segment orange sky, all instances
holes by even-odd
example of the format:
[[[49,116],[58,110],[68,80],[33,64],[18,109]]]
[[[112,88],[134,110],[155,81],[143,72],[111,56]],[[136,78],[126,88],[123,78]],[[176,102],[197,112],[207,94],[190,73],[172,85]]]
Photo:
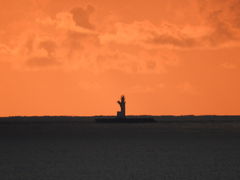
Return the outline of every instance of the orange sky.
[[[123,0],[119,1],[107,0],[9,0],[1,2],[0,11],[0,116],[19,115],[114,115],[119,108],[116,102],[121,94],[125,94],[127,102],[127,114],[149,114],[153,115],[180,114],[240,114],[240,0],[167,0]]]

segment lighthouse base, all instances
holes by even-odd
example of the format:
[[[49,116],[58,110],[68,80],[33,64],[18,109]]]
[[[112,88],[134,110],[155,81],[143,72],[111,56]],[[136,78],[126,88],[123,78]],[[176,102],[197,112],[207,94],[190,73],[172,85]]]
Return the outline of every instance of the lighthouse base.
[[[157,122],[153,119],[155,118],[149,117],[99,117],[94,120],[98,123],[152,123]]]

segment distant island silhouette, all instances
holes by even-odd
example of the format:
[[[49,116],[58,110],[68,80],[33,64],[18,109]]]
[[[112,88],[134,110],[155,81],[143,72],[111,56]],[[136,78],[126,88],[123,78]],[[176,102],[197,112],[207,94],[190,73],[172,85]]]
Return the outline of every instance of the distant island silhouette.
[[[120,107],[120,111],[117,112],[117,116],[112,118],[100,117],[96,118],[96,122],[101,123],[151,123],[155,122],[154,118],[150,117],[127,117],[126,114],[126,102],[125,97],[126,96],[122,95],[119,101],[117,101]]]
[[[18,116],[0,117],[0,125],[6,125],[29,124],[66,124],[73,123],[71,124],[86,123],[95,123],[93,122],[102,123],[156,123],[167,124],[171,125],[172,124],[179,125],[190,124],[195,126],[196,124],[201,126],[206,125],[213,127],[214,126],[230,124],[234,125],[235,124],[240,124],[240,115],[177,115],[179,116],[173,115],[162,115],[158,116],[146,115],[130,115],[126,116],[126,100],[123,94],[117,102],[120,107],[120,111],[117,111],[116,116],[102,116],[104,115],[96,116]]]

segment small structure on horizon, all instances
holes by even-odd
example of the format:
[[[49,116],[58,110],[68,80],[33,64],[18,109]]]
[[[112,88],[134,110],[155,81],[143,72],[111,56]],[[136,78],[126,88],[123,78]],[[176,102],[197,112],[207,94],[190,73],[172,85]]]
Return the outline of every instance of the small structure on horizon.
[[[120,107],[120,111],[117,111],[117,116],[111,117],[104,116],[96,117],[96,119],[95,119],[97,123],[152,123],[156,122],[152,116],[126,116],[126,102],[125,97],[126,96],[122,95],[120,100],[116,102],[118,103]]]
[[[121,118],[122,119],[126,117],[126,113],[125,115],[126,111],[126,108],[125,103],[126,105],[125,96],[121,96],[121,97],[120,101],[117,101],[117,103],[118,103],[120,107],[120,111],[117,112],[117,118]]]

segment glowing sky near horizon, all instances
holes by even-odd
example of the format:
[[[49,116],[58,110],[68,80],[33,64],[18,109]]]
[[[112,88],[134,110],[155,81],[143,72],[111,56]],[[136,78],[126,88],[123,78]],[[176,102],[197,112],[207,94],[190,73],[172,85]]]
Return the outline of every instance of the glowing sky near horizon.
[[[116,102],[122,94],[126,95],[127,114],[149,114],[153,115],[180,114],[240,114],[240,0],[135,0],[57,0],[0,0],[1,4],[0,9],[0,116],[31,115],[114,115],[119,108]]]

